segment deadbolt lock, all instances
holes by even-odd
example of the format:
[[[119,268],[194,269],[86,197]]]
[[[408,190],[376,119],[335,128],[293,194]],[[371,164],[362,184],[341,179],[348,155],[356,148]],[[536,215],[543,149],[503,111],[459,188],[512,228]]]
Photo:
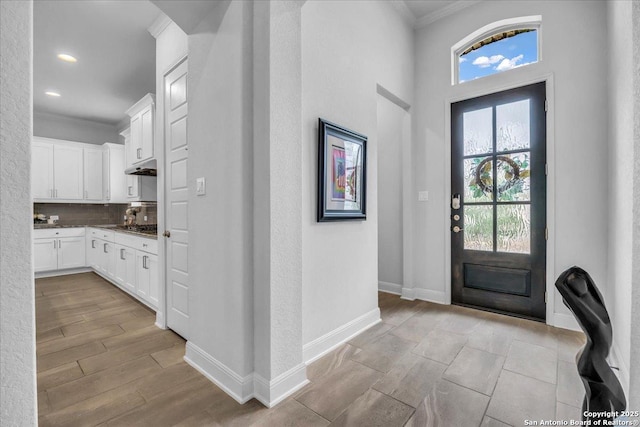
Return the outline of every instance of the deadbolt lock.
[[[460,219],[460,215],[456,214],[454,215],[453,216],[453,220],[455,221],[459,221]]]

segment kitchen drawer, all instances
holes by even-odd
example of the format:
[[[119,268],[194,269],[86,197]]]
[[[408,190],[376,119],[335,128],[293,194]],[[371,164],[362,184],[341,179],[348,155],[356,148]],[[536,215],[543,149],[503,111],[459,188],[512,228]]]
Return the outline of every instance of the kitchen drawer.
[[[158,254],[158,241],[153,238],[148,238],[129,234],[125,233],[117,232],[115,234],[115,243],[135,249],[153,254]]]
[[[33,235],[33,239],[55,238],[68,237],[85,237],[85,227],[72,227],[70,228],[62,228],[40,229],[35,229]]]
[[[111,230],[104,229],[98,228],[88,228],[88,236],[95,238],[97,238],[113,243],[115,238],[115,231]]]

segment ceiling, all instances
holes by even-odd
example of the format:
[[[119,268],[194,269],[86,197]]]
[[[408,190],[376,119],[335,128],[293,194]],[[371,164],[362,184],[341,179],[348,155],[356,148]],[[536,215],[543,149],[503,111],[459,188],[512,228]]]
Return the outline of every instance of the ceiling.
[[[391,0],[398,11],[416,28],[422,27],[439,19],[463,9],[478,2],[480,0]]]
[[[115,125],[126,117],[125,111],[147,93],[155,93],[155,40],[147,30],[162,12],[148,0],[107,0],[99,1],[35,0],[34,5],[34,48],[33,93],[34,111],[51,113],[101,122]],[[66,63],[57,58],[58,53],[66,53],[77,57],[78,63]],[[60,93],[61,97],[51,97],[45,94],[46,90]]]
[[[149,0],[34,0],[34,68],[33,75],[34,111],[51,113],[116,125],[126,118],[125,111],[147,93],[155,93],[155,40],[147,30],[162,12]],[[477,2],[477,0],[390,0],[398,10],[414,27],[423,26],[440,18]],[[206,10],[219,1],[193,1],[192,8]],[[71,54],[79,60],[72,65],[56,58],[59,53]],[[188,9],[176,2],[155,2],[161,6]],[[61,97],[51,97],[45,94],[46,90],[60,93]]]

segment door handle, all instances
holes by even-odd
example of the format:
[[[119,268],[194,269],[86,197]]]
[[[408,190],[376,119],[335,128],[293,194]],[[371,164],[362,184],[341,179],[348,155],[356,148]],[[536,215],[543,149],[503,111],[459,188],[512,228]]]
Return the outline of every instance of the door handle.
[[[172,235],[171,234],[169,230],[165,230],[163,233],[163,236],[167,238],[168,238]]]
[[[124,257],[124,253],[125,249],[123,248],[121,248],[120,251],[120,259],[122,260],[126,260],[125,255]]]

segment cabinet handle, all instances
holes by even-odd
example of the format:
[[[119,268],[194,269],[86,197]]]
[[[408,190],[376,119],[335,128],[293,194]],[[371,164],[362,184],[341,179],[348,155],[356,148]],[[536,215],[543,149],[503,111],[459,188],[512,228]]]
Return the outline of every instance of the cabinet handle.
[[[60,250],[61,246],[61,240],[58,240],[58,247]]]
[[[147,262],[148,256],[143,256],[143,267],[144,269],[148,269]]]
[[[128,186],[128,195],[131,196],[132,194],[132,186]]]
[[[136,151],[137,155],[136,153],[137,159],[141,159],[141,148],[138,148]]]
[[[107,248],[107,243],[104,243],[103,245],[103,249],[104,253],[108,253]]]
[[[56,241],[55,239],[53,243],[54,245],[54,249],[58,248],[57,247],[56,245]]]
[[[92,249],[95,249],[95,242],[97,241],[93,240],[92,241],[91,245]]]
[[[122,260],[126,260],[125,255],[125,250],[126,249],[122,248],[120,250],[120,259]]]

